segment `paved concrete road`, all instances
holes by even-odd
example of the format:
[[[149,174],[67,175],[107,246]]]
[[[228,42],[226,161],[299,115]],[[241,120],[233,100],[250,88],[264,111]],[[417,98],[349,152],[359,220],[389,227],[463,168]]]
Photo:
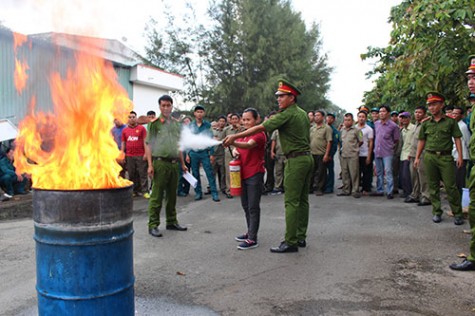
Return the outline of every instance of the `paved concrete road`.
[[[308,247],[295,254],[272,254],[268,248],[279,244],[284,232],[283,196],[265,196],[262,200],[262,214],[258,249],[243,251],[237,250],[234,236],[245,231],[245,222],[239,199],[223,200],[219,203],[213,203],[208,195],[200,202],[194,202],[192,197],[179,198],[179,222],[190,227],[187,232],[164,231],[164,238],[153,238],[147,234],[146,199],[135,200],[134,242],[137,315],[413,315],[474,315],[475,273],[450,271],[447,264],[459,260],[455,255],[460,252],[467,252],[469,237],[461,231],[468,228],[468,223],[459,228],[446,216],[441,224],[431,223],[431,208],[405,204],[397,197],[391,201],[381,197],[364,197],[360,199],[330,195],[316,197],[312,195],[308,239]],[[36,306],[33,224],[31,219],[0,222],[0,270],[1,276],[0,315],[32,314]]]

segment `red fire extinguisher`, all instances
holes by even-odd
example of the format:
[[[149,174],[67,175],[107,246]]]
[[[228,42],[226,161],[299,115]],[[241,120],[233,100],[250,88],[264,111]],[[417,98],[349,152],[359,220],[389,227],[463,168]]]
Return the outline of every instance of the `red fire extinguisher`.
[[[230,194],[233,196],[240,196],[241,194],[241,161],[236,159],[230,161],[229,165],[230,183]]]

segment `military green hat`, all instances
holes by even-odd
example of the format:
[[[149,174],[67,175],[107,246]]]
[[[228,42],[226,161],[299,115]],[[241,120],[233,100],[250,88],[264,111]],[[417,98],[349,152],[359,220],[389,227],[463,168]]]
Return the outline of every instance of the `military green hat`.
[[[335,113],[330,112],[326,114],[328,115],[326,116],[331,116],[335,118],[336,118],[336,117]]]
[[[469,64],[468,71],[467,69],[466,74],[474,74],[475,72],[475,55],[470,55],[468,58]]]
[[[301,94],[301,92],[295,85],[284,79],[280,79],[278,83],[278,88],[275,94],[275,95],[290,94],[297,96]]]
[[[371,110],[371,112],[378,112],[379,114],[379,108],[375,107],[374,106]]]
[[[475,98],[475,93],[471,93],[467,96],[467,100],[474,100]]]
[[[445,101],[445,97],[444,95],[440,93],[435,91],[430,91],[432,92],[428,92],[426,96],[427,96],[426,104],[428,105],[432,103],[439,102],[443,102]]]
[[[389,114],[392,116],[394,115],[398,116],[399,112],[397,111],[393,111]]]
[[[205,110],[204,106],[200,105],[196,105],[195,107],[194,105],[193,112],[194,112],[198,110],[202,110],[205,111]]]

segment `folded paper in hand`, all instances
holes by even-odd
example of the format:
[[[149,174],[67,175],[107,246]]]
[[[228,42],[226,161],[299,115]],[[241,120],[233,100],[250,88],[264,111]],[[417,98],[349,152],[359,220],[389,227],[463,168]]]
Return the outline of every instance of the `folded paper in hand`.
[[[192,187],[195,188],[196,188],[198,180],[197,182],[197,180],[194,176],[187,171],[183,174],[183,178],[188,182],[189,182]]]

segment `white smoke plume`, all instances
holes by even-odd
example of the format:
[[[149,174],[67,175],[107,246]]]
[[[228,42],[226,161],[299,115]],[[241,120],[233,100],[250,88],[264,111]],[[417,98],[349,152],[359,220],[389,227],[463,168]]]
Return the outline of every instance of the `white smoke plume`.
[[[220,144],[222,142],[212,138],[208,135],[198,134],[193,134],[189,128],[185,126],[181,132],[179,144],[180,151],[191,150],[200,150]]]

